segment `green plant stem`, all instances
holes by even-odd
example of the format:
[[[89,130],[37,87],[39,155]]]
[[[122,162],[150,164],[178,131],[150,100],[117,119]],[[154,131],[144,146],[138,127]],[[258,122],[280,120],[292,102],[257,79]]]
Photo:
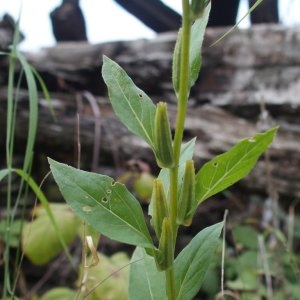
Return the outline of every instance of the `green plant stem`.
[[[176,227],[177,206],[178,194],[178,175],[179,161],[185,122],[187,108],[187,104],[190,86],[189,83],[189,62],[190,42],[191,22],[189,16],[189,0],[182,0],[183,15],[182,20],[183,20],[182,27],[182,45],[181,54],[180,77],[179,89],[178,104],[178,110],[176,123],[176,127],[173,147],[175,162],[175,167],[170,170],[170,215],[172,226],[175,229]],[[173,241],[175,245],[176,239],[176,231],[178,230],[174,230],[173,235]]]
[[[166,284],[167,294],[168,300],[175,300],[176,298],[175,284],[174,275],[174,270],[173,265],[172,267],[166,270]]]
[[[174,154],[175,164],[174,168],[170,169],[170,218],[172,226],[172,230],[173,234],[170,238],[170,243],[173,243],[173,247],[175,248],[178,226],[176,222],[178,202],[178,176],[179,162],[185,122],[189,92],[190,88],[189,79],[189,58],[190,46],[191,24],[189,13],[189,0],[182,0],[182,9],[183,13],[182,18],[182,37],[181,52],[180,75],[178,103],[178,108],[173,148]],[[172,265],[166,272],[167,296],[169,300],[175,300],[176,296],[175,286],[174,269]]]
[[[183,0],[183,12],[182,21],[183,19],[182,28],[182,47],[181,51],[180,74],[179,90],[178,101],[178,111],[176,123],[176,129],[174,139],[174,153],[176,168],[178,168],[179,161],[182,141],[183,136],[185,119],[186,115],[188,98],[190,89],[190,85],[189,81],[190,73],[189,63],[190,53],[190,43],[191,27],[191,23],[189,15],[189,0]]]

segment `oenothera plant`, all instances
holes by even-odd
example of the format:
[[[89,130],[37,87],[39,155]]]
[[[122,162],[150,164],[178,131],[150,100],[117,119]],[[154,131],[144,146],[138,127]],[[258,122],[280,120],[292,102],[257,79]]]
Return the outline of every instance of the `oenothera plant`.
[[[175,257],[175,247],[179,226],[189,226],[199,205],[206,199],[230,186],[248,174],[255,164],[260,155],[264,152],[273,139],[277,129],[272,129],[241,141],[227,152],[212,159],[195,172],[193,157],[195,139],[186,143],[182,143],[187,104],[190,90],[197,79],[201,64],[201,48],[210,8],[209,0],[182,0],[183,13],[182,26],[179,32],[174,52],[172,75],[174,90],[178,100],[177,117],[174,138],[171,133],[166,103],[161,102],[155,105],[147,95],[137,87],[126,73],[118,64],[106,57],[103,60],[102,74],[108,89],[110,101],[117,116],[130,131],[147,142],[153,151],[161,171],[154,183],[149,213],[156,238],[153,239],[146,224],[140,204],[124,185],[107,176],[82,171],[49,159],[53,175],[65,199],[76,213],[84,220],[101,233],[115,240],[137,246],[132,258],[129,287],[130,299],[192,299],[198,291],[211,261],[223,226],[222,222],[206,228],[196,235],[184,249]]]

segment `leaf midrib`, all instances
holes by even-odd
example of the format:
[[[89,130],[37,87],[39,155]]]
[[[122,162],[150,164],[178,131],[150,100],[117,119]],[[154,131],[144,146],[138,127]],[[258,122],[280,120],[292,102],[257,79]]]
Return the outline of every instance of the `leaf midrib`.
[[[210,189],[208,189],[206,193],[201,197],[199,201],[201,202],[202,201],[207,198],[204,198],[213,190],[215,189],[218,184],[220,184],[220,182],[232,172],[233,172],[233,169],[247,156],[253,151],[255,150],[258,145],[258,143],[257,142],[256,147],[253,147],[252,150],[251,150],[241,157],[236,164],[234,164],[232,168],[221,177],[216,182]]]
[[[99,205],[112,215],[118,219],[122,221],[120,222],[126,224],[123,226],[128,226],[135,232],[151,245],[151,247],[153,247],[152,243],[150,243],[149,239],[145,236],[143,232],[138,230],[139,228],[134,227],[134,226],[126,221],[125,221],[111,210],[107,208],[94,198],[94,196],[92,195],[79,185],[77,185],[77,189],[78,188],[83,192],[90,196],[93,201],[98,205]],[[67,178],[69,177],[66,177],[65,180],[67,180],[72,187],[74,184],[75,183]],[[139,224],[139,222],[136,222],[135,216],[134,215],[134,219],[137,224]],[[127,205],[126,202],[125,204]]]
[[[119,78],[115,78],[114,76],[110,76],[112,77],[112,81],[115,81],[122,94],[136,119],[138,123],[142,129],[144,133],[145,137],[152,148],[153,148],[153,144],[151,138],[148,133],[146,129],[143,125],[143,123],[139,118],[132,106],[130,101],[124,92],[119,82]],[[141,107],[142,109],[143,111],[143,107]],[[117,70],[118,72],[120,71],[118,70]]]

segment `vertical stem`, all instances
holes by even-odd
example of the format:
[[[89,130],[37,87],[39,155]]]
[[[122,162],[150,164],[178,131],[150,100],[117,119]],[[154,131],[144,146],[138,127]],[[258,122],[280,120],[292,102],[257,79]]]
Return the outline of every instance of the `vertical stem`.
[[[178,107],[178,113],[176,123],[176,128],[174,140],[174,151],[175,161],[178,167],[179,160],[184,128],[185,119],[186,115],[187,107],[187,103],[190,89],[190,85],[189,81],[190,73],[189,63],[190,57],[190,45],[191,25],[189,7],[189,0],[183,0],[183,12],[182,21],[183,19],[182,28],[182,40],[180,66],[180,80],[179,84]]]
[[[174,300],[176,299],[175,282],[174,274],[174,270],[173,266],[167,270],[166,271],[166,288],[167,296],[168,300]]]
[[[178,204],[178,173],[180,154],[184,129],[185,117],[186,119],[187,103],[190,89],[189,78],[189,63],[190,41],[191,24],[189,12],[189,0],[182,0],[182,35],[180,73],[179,91],[178,100],[178,107],[176,125],[173,148],[175,161],[175,165],[174,168],[170,169],[170,218],[173,233],[169,241],[173,243],[173,247],[175,248],[178,226],[176,223]],[[174,272],[173,264],[166,272],[166,276],[167,294],[168,300],[175,300],[176,296]]]
[[[177,209],[178,189],[178,171],[181,147],[183,135],[185,119],[186,115],[188,98],[190,86],[189,81],[189,61],[190,43],[190,39],[191,23],[189,15],[189,0],[182,0],[183,15],[182,20],[183,20],[182,29],[182,45],[181,54],[180,77],[179,89],[178,104],[178,108],[173,148],[174,152],[175,163],[175,167],[170,170],[170,216],[172,225],[174,229],[177,227],[176,224]],[[176,240],[176,231],[174,230],[173,238],[174,244]]]

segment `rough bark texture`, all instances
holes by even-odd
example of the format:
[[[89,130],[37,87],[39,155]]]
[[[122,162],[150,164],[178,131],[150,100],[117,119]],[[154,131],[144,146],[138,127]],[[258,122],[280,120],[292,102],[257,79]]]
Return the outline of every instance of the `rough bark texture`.
[[[261,107],[265,106],[272,118],[265,118],[259,125],[259,129],[279,124],[280,131],[269,152],[273,185],[282,197],[300,198],[300,122],[298,117],[300,100],[300,28],[287,29],[279,26],[254,26],[248,30],[237,30],[217,44],[209,47],[215,41],[227,30],[223,29],[209,29],[206,34],[203,55],[203,67],[198,81],[192,91],[186,124],[185,139],[197,136],[195,159],[198,167],[214,155],[227,150],[241,138],[253,135],[257,130],[257,122]],[[130,134],[114,116],[106,96],[106,89],[101,78],[101,56],[105,54],[117,61],[132,77],[136,84],[141,88],[155,101],[163,100],[168,101],[173,127],[175,123],[175,100],[171,83],[171,63],[176,34],[171,33],[157,36],[154,40],[142,40],[130,42],[119,42],[90,45],[86,43],[60,44],[53,48],[44,49],[37,53],[26,53],[27,58],[42,76],[50,90],[57,119],[53,120],[44,99],[40,100],[40,115],[37,139],[37,150],[53,157],[71,157],[75,146],[77,111],[80,111],[82,155],[83,163],[91,163],[91,153],[100,146],[100,152],[99,158],[102,165],[114,164],[116,156],[124,160],[130,158],[141,158],[152,164],[154,161],[151,151],[144,142]],[[261,192],[266,192],[267,181],[265,161],[261,160],[255,169],[240,185]],[[28,114],[27,94],[20,93],[21,108],[18,113],[17,140],[18,146],[24,143]],[[4,142],[5,124],[5,89],[2,77],[0,99],[0,140]],[[99,114],[91,103],[97,103],[100,110],[100,118],[93,116]],[[83,91],[88,91],[96,96],[92,101],[91,96]],[[73,163],[72,158],[68,162]]]

